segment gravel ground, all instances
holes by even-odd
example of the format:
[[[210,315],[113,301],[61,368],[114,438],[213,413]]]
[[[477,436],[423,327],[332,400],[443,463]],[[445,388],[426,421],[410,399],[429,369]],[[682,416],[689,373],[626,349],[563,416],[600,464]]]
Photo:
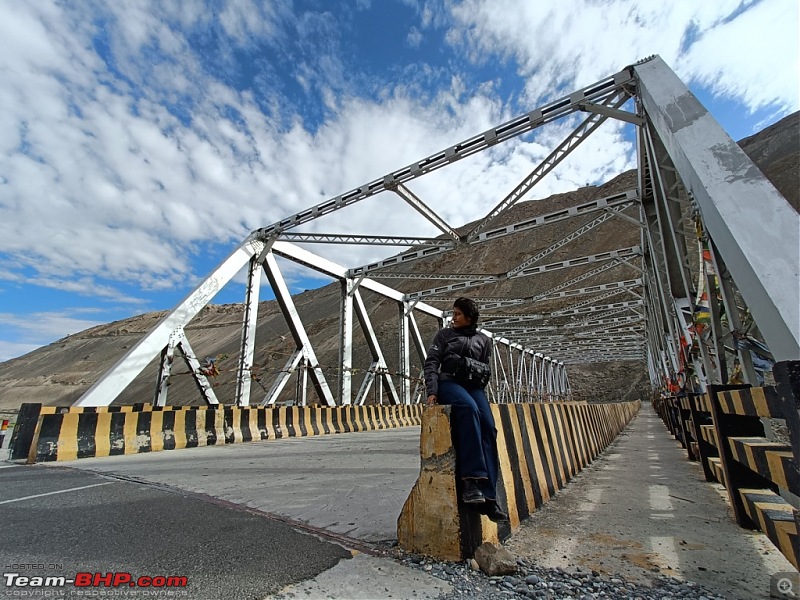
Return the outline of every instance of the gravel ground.
[[[674,599],[699,600],[724,600],[724,597],[704,589],[694,582],[684,581],[661,575],[654,577],[652,587],[633,583],[618,576],[608,576],[578,567],[572,570],[543,568],[522,559],[517,559],[518,569],[514,576],[498,576],[490,577],[470,566],[469,562],[459,563],[445,563],[414,555],[399,558],[403,564],[420,570],[451,583],[454,589],[451,593],[440,596],[438,600],[474,599],[481,600],[535,599],[550,600],[651,600]]]

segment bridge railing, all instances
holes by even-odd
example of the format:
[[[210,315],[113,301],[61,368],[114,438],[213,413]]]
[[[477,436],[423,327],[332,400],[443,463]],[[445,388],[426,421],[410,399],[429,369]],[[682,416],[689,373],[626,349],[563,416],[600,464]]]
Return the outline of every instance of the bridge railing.
[[[521,522],[556,494],[579,472],[609,446],[641,408],[641,401],[602,403],[567,402],[491,404],[496,426],[499,463],[497,502],[508,511],[509,521],[496,523],[460,501],[460,483],[456,475],[456,453],[451,434],[451,406],[426,407],[421,414],[420,455],[420,474],[405,503],[398,519],[398,542],[403,549],[445,560],[458,561],[472,557],[477,547],[485,542],[500,543],[519,528]]]
[[[654,406],[666,425],[687,451],[688,459],[700,461],[706,480],[720,482],[726,489],[736,522],[742,527],[761,530],[796,568],[800,568],[800,423],[800,361],[787,361],[776,365],[774,370],[776,385],[760,387],[711,385],[706,394],[656,399]]]

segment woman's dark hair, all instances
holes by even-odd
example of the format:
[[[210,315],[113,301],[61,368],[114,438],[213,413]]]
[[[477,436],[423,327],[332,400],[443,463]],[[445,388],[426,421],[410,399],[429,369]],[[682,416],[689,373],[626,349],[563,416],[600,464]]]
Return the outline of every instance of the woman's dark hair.
[[[459,297],[454,301],[453,306],[461,310],[465,317],[469,319],[474,326],[479,318],[479,310],[477,304],[472,299],[464,297]]]

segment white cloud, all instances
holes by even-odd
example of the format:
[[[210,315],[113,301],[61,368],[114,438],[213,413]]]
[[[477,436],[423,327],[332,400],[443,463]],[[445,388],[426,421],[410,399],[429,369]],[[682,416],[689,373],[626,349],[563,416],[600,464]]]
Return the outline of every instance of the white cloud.
[[[419,47],[423,39],[423,35],[421,31],[416,27],[412,27],[409,31],[406,39],[407,43],[410,47],[415,48]]]
[[[3,340],[0,340],[0,363],[31,352],[41,346],[41,344],[11,342]]]
[[[74,311],[66,310],[57,312],[38,312],[23,314],[0,313],[0,325],[7,333],[14,332],[16,338],[27,340],[22,342],[3,340],[0,344],[0,362],[33,350],[43,344],[84,330],[104,323],[107,321],[97,321],[71,316]]]
[[[587,85],[651,54],[658,54],[682,76],[689,80],[711,85],[715,92],[742,102],[752,110],[774,102],[787,112],[798,108],[798,4],[793,0],[764,0],[760,2],[732,0],[714,2],[615,0],[604,2],[576,0],[567,4],[552,2],[521,2],[517,0],[467,0],[446,3],[455,21],[448,37],[452,44],[465,44],[473,61],[486,61],[498,56],[516,61],[520,75],[526,79],[527,102],[534,102],[562,87],[573,89]]]
[[[177,1],[90,3],[68,7],[53,3],[3,2],[0,23],[0,69],[5,74],[0,99],[0,250],[9,258],[0,279],[21,281],[23,272],[34,271],[33,283],[111,298],[120,296],[109,281],[136,281],[145,289],[188,286],[206,273],[197,273],[196,254],[209,244],[235,245],[249,232],[438,151],[515,116],[496,91],[501,81],[469,83],[457,66],[413,65],[420,79],[388,83],[372,100],[362,97],[343,64],[329,15],[295,21],[289,3],[225,2],[215,13]],[[421,29],[411,27],[407,42],[413,46],[433,29],[450,28],[450,42],[477,61],[513,60],[526,91],[520,101],[530,108],[543,102],[543,96],[567,92],[610,74],[643,56],[657,52],[681,74],[755,107],[775,104],[787,110],[797,104],[797,49],[783,47],[797,41],[797,4],[784,0],[746,4],[735,17],[740,2],[577,1],[568,5],[500,0],[415,3]],[[557,145],[577,122],[570,120],[466,159],[408,185],[454,226],[479,218],[495,205]],[[233,65],[234,50],[285,42],[291,34],[304,49],[316,36],[325,40],[318,61],[293,64],[295,78],[324,98],[324,111],[313,128],[277,90],[240,92],[205,66],[204,58]],[[634,165],[619,123],[608,122],[533,191],[539,197],[607,179]],[[300,228],[305,231],[431,235],[437,230],[395,196],[387,192]],[[397,252],[397,248],[310,247],[349,267]],[[192,31],[228,36],[220,57],[203,57],[188,41]],[[730,42],[766,28],[777,33],[730,49]],[[426,90],[419,81],[443,75],[449,86]],[[107,46],[105,58],[94,50],[101,42]],[[364,1],[359,9],[377,10]]]
[[[797,110],[800,105],[800,70],[798,40],[800,17],[800,6],[795,0],[765,0],[754,5],[728,22],[716,23],[701,33],[698,40],[676,64],[677,73],[712,88],[717,94],[741,100],[751,111],[773,105],[781,115]]]

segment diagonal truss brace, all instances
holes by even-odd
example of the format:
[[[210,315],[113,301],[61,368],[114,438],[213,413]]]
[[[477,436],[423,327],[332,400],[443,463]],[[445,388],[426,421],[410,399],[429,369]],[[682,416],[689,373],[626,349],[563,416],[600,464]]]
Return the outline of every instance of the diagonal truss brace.
[[[358,187],[346,193],[328,200],[253,232],[252,236],[257,239],[263,239],[346,207],[378,193],[426,174],[495,145],[507,141],[550,122],[579,111],[581,103],[602,101],[620,94],[632,81],[632,68],[626,68],[620,72],[488,130],[441,151]]]
[[[285,317],[291,334],[303,359],[307,365],[316,391],[320,401],[329,406],[336,405],[334,399],[311,344],[287,286],[278,266],[273,251],[269,251],[264,259],[264,270],[269,280],[278,303]],[[273,404],[277,399],[278,390],[271,390],[261,404]]]
[[[169,384],[175,349],[180,351],[192,377],[206,403],[210,405],[218,405],[219,402],[208,379],[202,372],[202,368],[188,340],[182,327],[179,327],[170,335],[168,344],[162,351],[159,372],[157,379],[157,386],[154,405],[159,406],[166,406]]]
[[[262,242],[248,238],[235,250],[196,288],[171,312],[163,317],[156,326],[127,351],[113,367],[97,380],[76,402],[74,406],[105,406],[109,404],[109,398],[114,399],[134,380],[157,354],[169,344],[170,338],[175,331],[186,326],[197,314],[239,271],[250,260],[251,256],[260,252],[264,246]]]
[[[455,241],[459,241],[459,234],[453,229],[434,211],[429,207],[409,189],[401,183],[390,188],[398,195],[441,231]]]
[[[556,242],[547,248],[508,271],[507,277],[513,277],[522,272],[528,267],[535,264],[545,257],[551,254],[560,248],[577,239],[601,224],[609,220],[614,216],[620,214],[627,208],[633,205],[633,202],[621,204],[616,210],[608,209],[603,213]]]
[[[628,219],[628,215],[618,212],[618,208],[622,206],[628,206],[639,199],[638,190],[632,189],[593,201],[548,213],[483,232],[473,241],[466,245],[478,244],[527,231],[557,222],[598,211],[614,211],[617,216]],[[420,249],[415,249],[372,263],[351,269],[348,273],[352,276],[371,272],[400,264],[404,264],[448,252],[457,246],[457,242],[444,238],[437,238],[438,248],[424,247]]]
[[[465,237],[468,242],[475,240],[480,233],[492,221],[515,204],[540,181],[559,164],[594,131],[607,120],[606,116],[594,113],[582,123],[526,178],[477,224]],[[616,109],[623,105],[631,97],[623,89],[604,100],[610,107]]]

